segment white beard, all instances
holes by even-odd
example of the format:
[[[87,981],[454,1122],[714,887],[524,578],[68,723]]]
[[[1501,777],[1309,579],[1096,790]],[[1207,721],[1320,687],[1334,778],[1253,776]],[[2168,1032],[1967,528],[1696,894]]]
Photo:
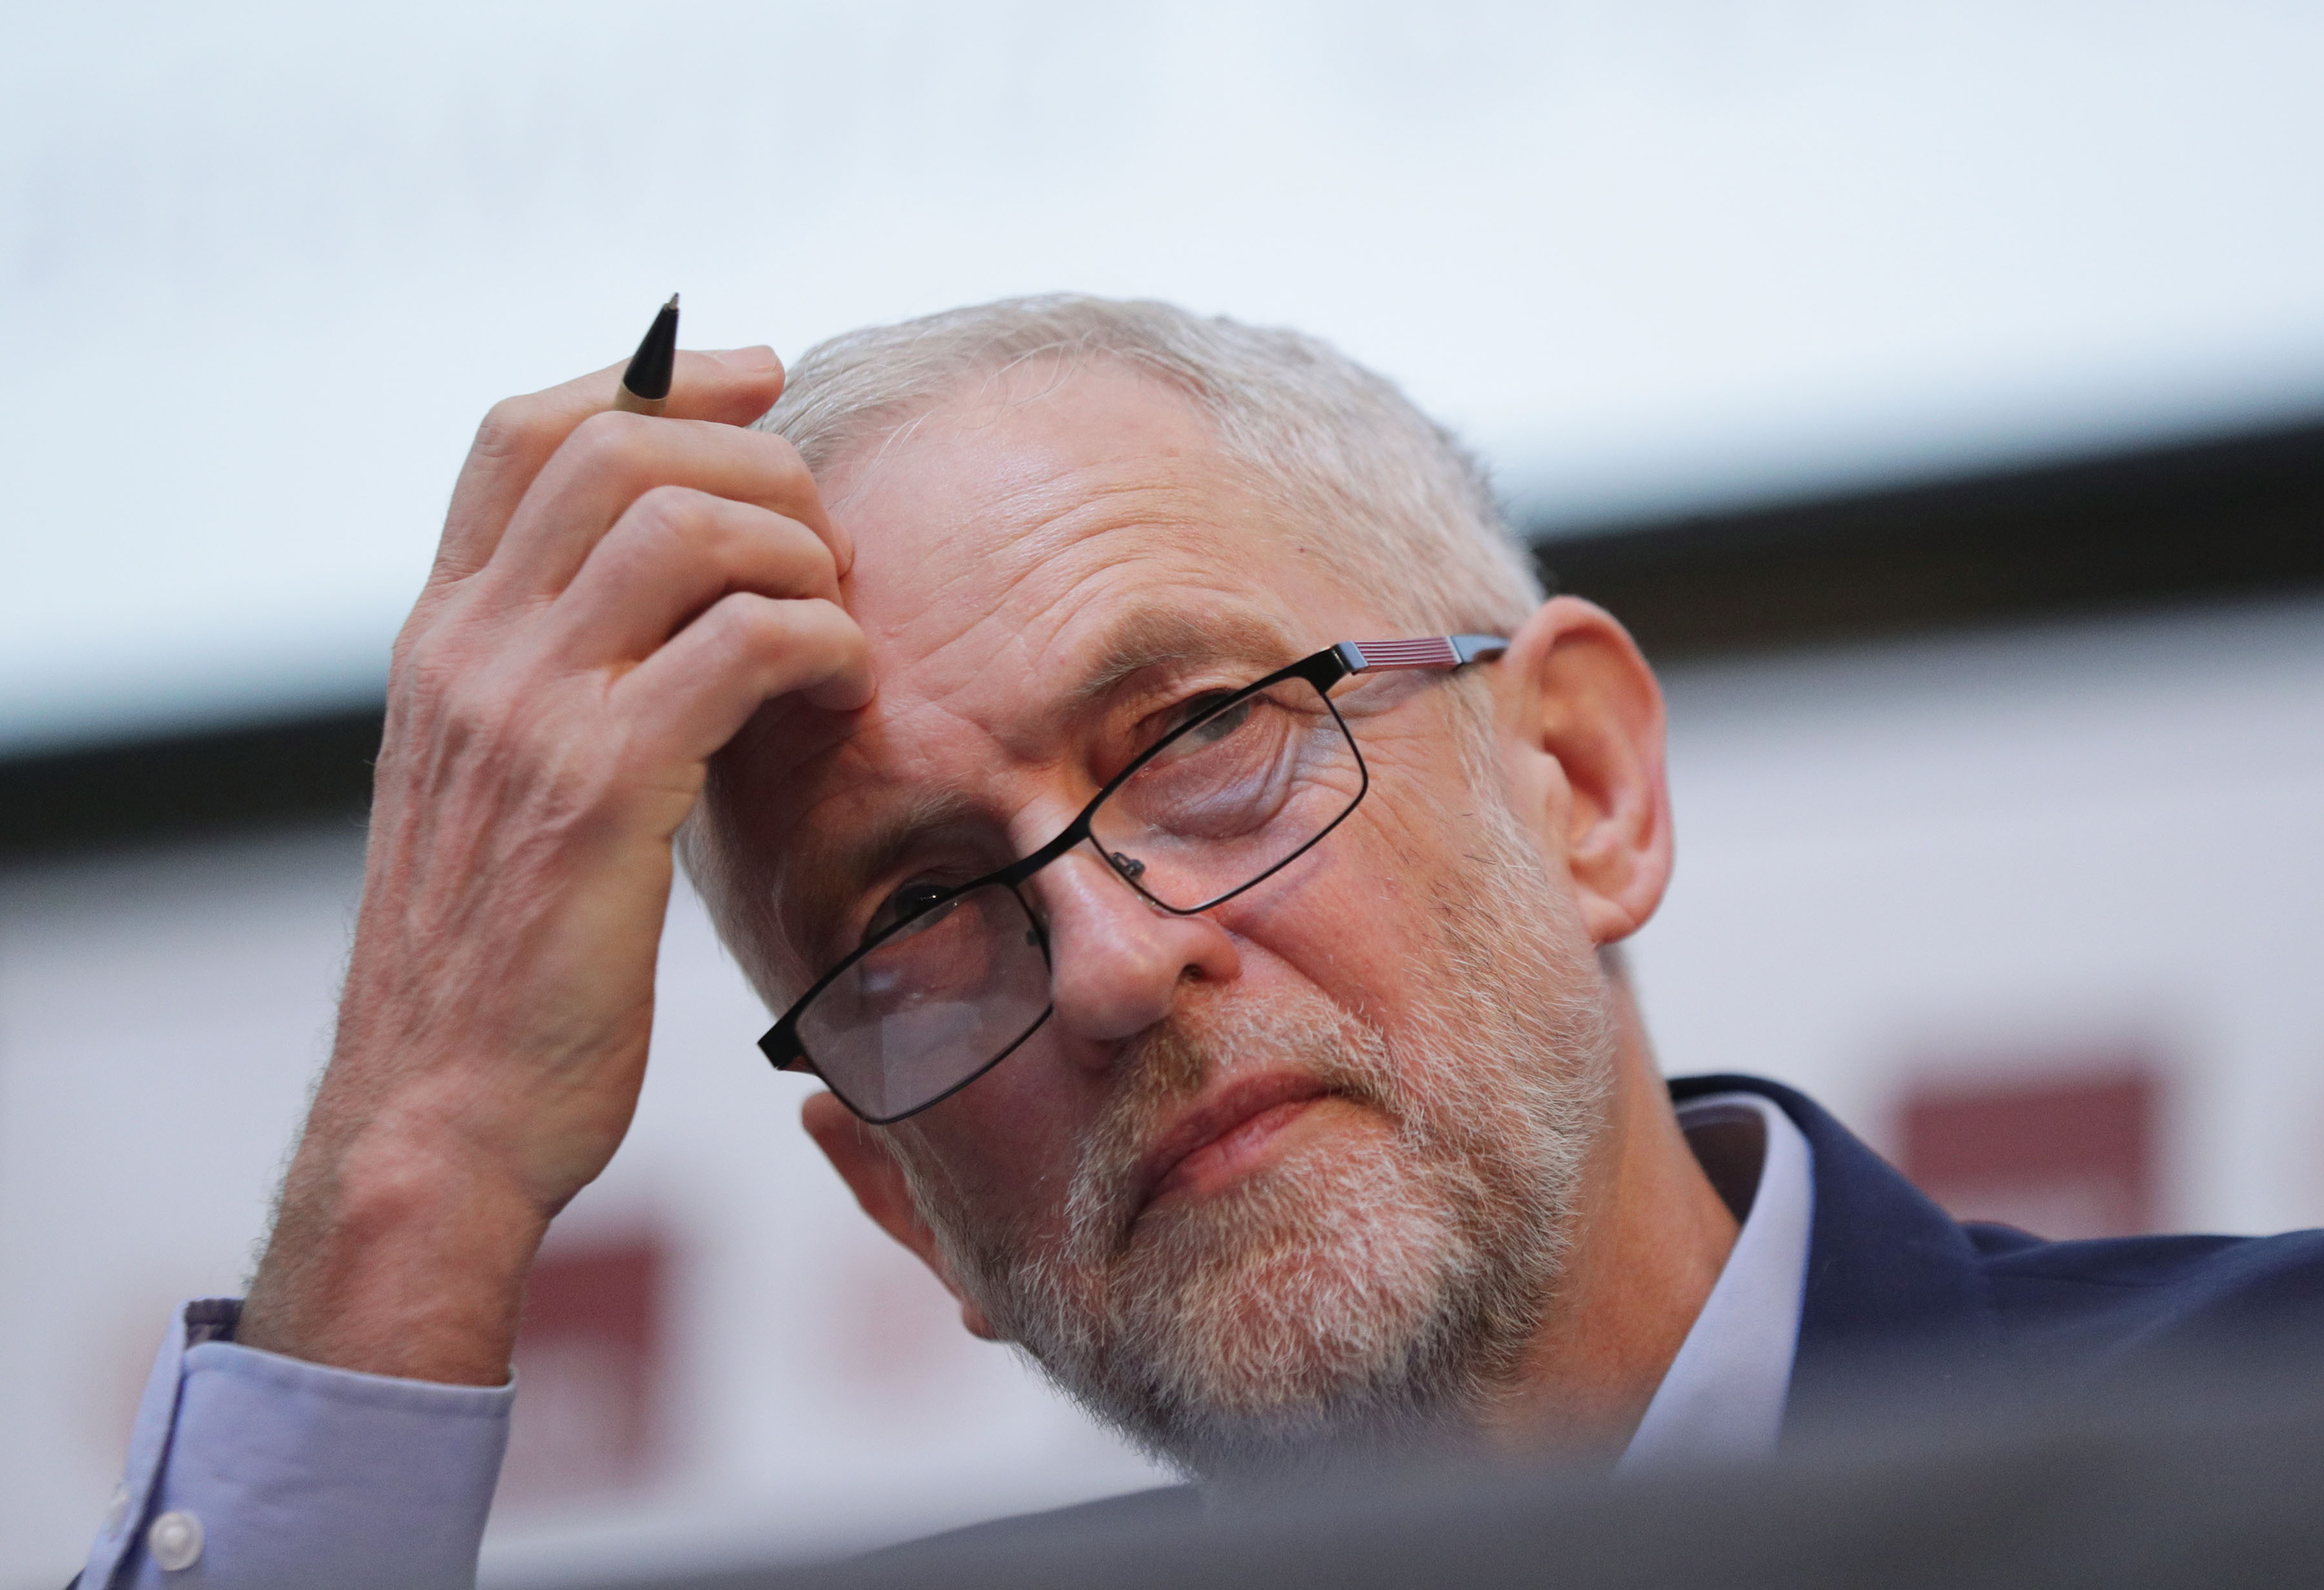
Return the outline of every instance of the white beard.
[[[1292,1003],[1231,990],[1204,1004],[1190,997],[1123,1062],[1125,1090],[1084,1144],[1065,1207],[1065,1238],[1051,1244],[969,1230],[905,1132],[896,1142],[918,1202],[961,1285],[1001,1333],[1020,1345],[1060,1387],[1156,1454],[1206,1476],[1274,1475],[1352,1452],[1380,1454],[1457,1441],[1512,1377],[1550,1305],[1570,1240],[1576,1186],[1601,1123],[1615,1051],[1608,994],[1585,933],[1511,818],[1480,810],[1488,853],[1471,875],[1450,880],[1437,907],[1438,952],[1417,974],[1427,992],[1399,1032],[1385,1033],[1318,995]],[[1139,1217],[1134,1169],[1163,1123],[1221,1077],[1288,1063],[1368,1111],[1370,1118],[1199,1200],[1163,1203]]]

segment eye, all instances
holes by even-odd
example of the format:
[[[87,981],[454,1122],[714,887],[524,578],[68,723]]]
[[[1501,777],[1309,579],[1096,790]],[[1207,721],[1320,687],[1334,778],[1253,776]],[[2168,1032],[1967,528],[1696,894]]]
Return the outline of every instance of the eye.
[[[925,914],[951,891],[947,885],[930,880],[922,879],[909,882],[892,892],[875,911],[864,929],[861,941],[865,943],[894,927]]]
[[[1185,733],[1179,744],[1191,748],[1213,744],[1231,736],[1248,720],[1257,705],[1256,698],[1247,698],[1228,708],[1197,723]],[[1219,698],[1214,696],[1186,715],[1190,721],[1199,716],[1201,711],[1208,711]]]
[[[1176,721],[1163,737],[1169,741],[1156,761],[1167,764],[1230,738],[1247,723],[1258,703],[1256,698],[1247,698],[1222,711],[1217,710],[1219,703],[1229,698],[1232,692],[1216,691],[1189,699],[1174,713]]]

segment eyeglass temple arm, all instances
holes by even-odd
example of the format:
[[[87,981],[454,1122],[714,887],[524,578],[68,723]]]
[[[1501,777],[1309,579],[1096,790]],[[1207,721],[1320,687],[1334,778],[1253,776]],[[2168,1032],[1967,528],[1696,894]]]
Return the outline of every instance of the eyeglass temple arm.
[[[1455,667],[1499,656],[1509,644],[1503,637],[1476,634],[1460,634],[1405,640],[1343,642],[1334,647],[1350,673],[1406,669]]]

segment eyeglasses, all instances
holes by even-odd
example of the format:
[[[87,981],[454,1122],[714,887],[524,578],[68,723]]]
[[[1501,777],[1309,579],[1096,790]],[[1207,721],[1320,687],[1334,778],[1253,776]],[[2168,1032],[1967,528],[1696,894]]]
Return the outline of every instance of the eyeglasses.
[[[1244,892],[1303,855],[1351,814],[1369,789],[1369,772],[1329,691],[1350,676],[1392,670],[1452,669],[1500,655],[1508,642],[1493,636],[1458,635],[1386,642],[1339,642],[1211,702],[1134,759],[1054,839],[1011,865],[954,888],[907,883],[879,910],[860,947],[812,986],[758,1042],[773,1066],[812,1070],[862,1121],[885,1126],[927,1108],[976,1080],[1028,1040],[1054,1012],[1047,929],[1019,892],[1034,874],[1084,842],[1150,905],[1175,915],[1195,915]]]

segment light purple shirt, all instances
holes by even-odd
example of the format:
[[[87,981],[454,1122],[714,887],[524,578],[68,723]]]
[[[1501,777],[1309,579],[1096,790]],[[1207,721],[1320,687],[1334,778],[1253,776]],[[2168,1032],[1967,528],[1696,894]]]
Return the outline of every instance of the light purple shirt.
[[[215,1339],[230,1327],[235,1305],[217,1300],[188,1304],[161,1346],[135,1419],[126,1472],[78,1582],[82,1590],[188,1590],[205,1585],[244,1590],[463,1589],[475,1584],[478,1549],[506,1441],[514,1387],[478,1388],[398,1379],[325,1367]]]
[[[329,1368],[238,1345],[229,1341],[236,1304],[215,1299],[187,1304],[160,1352],[137,1415],[125,1475],[79,1581],[80,1590],[189,1590],[200,1585],[279,1590],[469,1590],[504,1447],[515,1387],[479,1388],[402,1380]],[[1736,1460],[1771,1453],[1780,1428],[1797,1337],[1812,1209],[1812,1168],[1806,1139],[1770,1100],[1737,1092],[1689,1101],[1679,1112],[1682,1126],[1706,1125],[1749,1111],[1764,1122],[1765,1146],[1752,1204],[1729,1260],[1617,1467],[1621,1474],[1674,1462]]]

